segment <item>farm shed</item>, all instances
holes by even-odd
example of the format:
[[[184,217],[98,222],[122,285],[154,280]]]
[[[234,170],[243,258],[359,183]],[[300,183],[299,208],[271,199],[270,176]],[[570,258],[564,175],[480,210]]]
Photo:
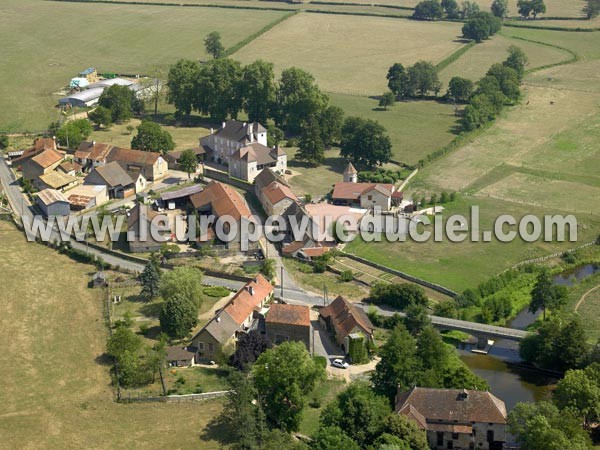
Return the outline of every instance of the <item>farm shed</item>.
[[[70,213],[70,206],[66,197],[59,191],[52,189],[46,189],[38,192],[36,201],[38,206],[46,217],[57,216],[68,216]]]
[[[75,187],[66,193],[71,206],[71,209],[75,211],[87,209],[95,207],[107,202],[109,198],[107,188],[105,185],[84,185],[86,184]]]
[[[97,104],[100,97],[104,89],[103,87],[94,88],[85,90],[60,99],[59,100],[59,105],[65,105],[69,104],[75,107],[88,107]]]

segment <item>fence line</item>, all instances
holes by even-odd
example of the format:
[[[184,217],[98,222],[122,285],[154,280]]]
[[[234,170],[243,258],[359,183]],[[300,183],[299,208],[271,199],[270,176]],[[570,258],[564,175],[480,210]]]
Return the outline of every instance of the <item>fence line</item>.
[[[538,263],[546,261],[550,259],[558,257],[566,253],[572,253],[578,250],[589,247],[595,245],[599,243],[598,239],[581,245],[573,248],[540,257],[519,262],[511,267],[511,270],[527,264]]]
[[[230,391],[216,391],[210,392],[196,394],[176,395],[145,397],[140,395],[132,397],[130,392],[127,396],[120,396],[122,397],[118,400],[123,403],[148,403],[152,402],[173,403],[192,402],[224,397],[229,394]]]

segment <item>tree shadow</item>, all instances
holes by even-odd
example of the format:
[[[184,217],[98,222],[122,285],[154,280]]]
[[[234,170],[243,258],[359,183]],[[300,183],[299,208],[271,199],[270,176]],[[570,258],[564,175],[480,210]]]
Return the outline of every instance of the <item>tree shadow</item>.
[[[472,40],[460,37],[458,38],[453,40],[452,42],[464,44],[467,44],[471,42],[471,41]]]
[[[161,310],[162,308],[162,302],[154,302],[152,303],[148,303],[139,308],[139,312],[143,314],[144,316],[154,318],[158,318]]]
[[[208,423],[203,431],[199,436],[200,441],[204,442],[215,441],[219,442],[223,445],[229,445],[234,442],[233,435],[229,426],[223,419],[221,416],[217,416]],[[240,426],[244,426],[242,423]]]
[[[160,326],[156,326],[150,327],[144,336],[149,339],[158,341],[160,340],[161,330]]]
[[[104,352],[96,357],[95,360],[96,363],[102,366],[108,367],[113,365],[113,358],[108,353]]]

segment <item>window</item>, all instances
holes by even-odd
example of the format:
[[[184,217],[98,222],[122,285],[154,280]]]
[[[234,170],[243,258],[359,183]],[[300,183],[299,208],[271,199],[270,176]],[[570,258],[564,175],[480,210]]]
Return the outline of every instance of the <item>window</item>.
[[[457,433],[452,433],[452,438],[453,440],[457,440],[459,438],[459,434]]]
[[[492,430],[488,430],[487,433],[487,442],[493,442],[494,440],[494,431]]]
[[[447,449],[451,449],[455,448],[453,446],[453,440],[452,442],[451,440],[447,442]]]
[[[204,344],[203,342],[199,342],[198,345],[198,349],[200,350],[204,350]]]
[[[209,352],[213,352],[214,350],[214,345],[211,343],[209,343],[208,346],[208,350]]]
[[[368,195],[368,200],[372,200],[372,195]]]
[[[443,433],[441,432],[437,432],[437,444],[438,446],[442,446],[443,444]]]

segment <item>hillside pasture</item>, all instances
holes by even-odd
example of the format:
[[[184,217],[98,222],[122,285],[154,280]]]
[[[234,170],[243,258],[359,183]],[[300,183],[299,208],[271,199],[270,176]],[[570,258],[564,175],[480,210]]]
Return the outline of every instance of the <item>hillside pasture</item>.
[[[585,60],[596,59],[600,59],[600,31],[592,32],[583,32],[555,31],[540,29],[531,29],[511,27],[503,27],[502,34],[508,37],[519,38],[542,42],[560,47],[566,48],[578,54],[581,59]]]
[[[476,81],[485,75],[490,66],[496,63],[504,61],[508,55],[508,48],[512,45],[520,47],[526,54],[529,60],[527,68],[528,70],[568,60],[572,57],[568,52],[552,47],[530,42],[514,39],[501,35],[497,35],[490,39],[474,46],[465,53],[457,60],[440,72],[440,79],[445,85],[453,76],[458,76],[470,79]]]
[[[319,86],[323,91],[361,95],[381,95],[387,88],[386,74],[389,67],[397,61],[409,66],[420,59],[438,63],[465,44],[460,39],[460,24],[444,22],[435,23],[372,17],[345,16],[324,14],[300,13],[270,30],[236,53],[234,57],[245,64],[259,58],[274,62],[276,74],[287,68],[296,66],[306,70],[314,75]]]
[[[3,291],[0,302],[3,313],[0,318],[0,337],[4,345],[0,368],[3,374],[0,386],[2,393],[2,411],[0,415],[0,441],[4,448],[37,449],[60,448],[129,449],[195,448],[214,449],[221,447],[204,428],[222,409],[222,400],[194,403],[178,403],[120,404],[115,402],[109,373],[110,367],[104,354],[107,335],[104,319],[102,291],[89,289],[87,285],[94,270],[93,266],[79,264],[49,248],[26,241],[10,222],[0,221],[1,260],[0,281]]]
[[[374,98],[335,94],[330,94],[331,103],[342,108],[348,116],[358,116],[378,121],[386,128],[392,142],[393,159],[408,164],[415,164],[427,155],[449,143],[454,137],[453,128],[458,125],[458,119],[455,115],[453,106],[447,103],[431,101],[419,101],[397,102],[386,111],[378,107],[378,100]]]
[[[560,90],[570,90],[600,94],[600,61],[596,60],[588,60],[564,66],[559,66],[530,74],[527,78],[526,84]]]
[[[228,48],[281,17],[285,12],[210,8],[169,8],[158,6],[146,6],[50,2],[35,0],[6,0],[0,3],[0,36],[2,60],[11,62],[0,71],[0,96],[3,100],[0,116],[0,130],[19,131],[27,130],[36,131],[44,130],[50,122],[58,119],[58,110],[53,108],[61,97],[58,93],[81,71],[91,65],[100,71],[133,74],[144,74],[157,67],[165,70],[180,58],[207,59],[203,43],[204,36],[215,30],[221,32],[223,45]],[[236,23],[244,26],[231,26]]]

